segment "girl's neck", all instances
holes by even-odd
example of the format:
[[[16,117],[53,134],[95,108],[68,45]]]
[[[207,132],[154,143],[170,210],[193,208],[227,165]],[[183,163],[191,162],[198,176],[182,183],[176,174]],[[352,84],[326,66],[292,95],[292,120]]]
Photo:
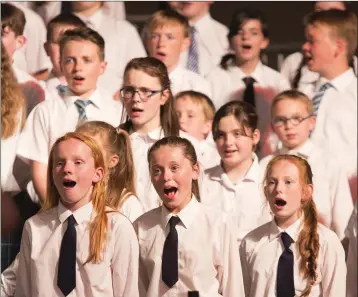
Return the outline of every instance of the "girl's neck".
[[[133,124],[133,130],[139,134],[143,134],[143,135],[147,134],[156,129],[160,127],[161,127],[160,116],[157,116],[159,117],[141,125],[137,125]]]
[[[231,182],[235,183],[245,176],[252,165],[253,164],[253,160],[251,157],[247,159],[240,162],[242,163],[231,167],[227,165],[223,164],[222,165],[225,172],[229,178]]]
[[[275,221],[278,227],[279,227],[284,230],[285,230],[291,226],[298,220],[300,219],[302,213],[300,211],[291,215],[290,217],[282,218],[275,216]]]
[[[242,71],[247,75],[251,75],[253,73],[257,66],[260,61],[260,59],[259,58],[251,60],[252,61],[240,61],[240,60],[237,56],[236,58],[236,64],[240,69]]]

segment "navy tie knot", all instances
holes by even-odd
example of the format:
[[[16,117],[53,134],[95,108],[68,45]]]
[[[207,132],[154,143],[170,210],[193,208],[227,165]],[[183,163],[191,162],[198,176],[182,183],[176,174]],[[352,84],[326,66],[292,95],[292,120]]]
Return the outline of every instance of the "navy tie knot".
[[[288,250],[293,242],[294,242],[292,238],[285,232],[282,232],[281,235],[281,239],[286,250]]]
[[[246,87],[250,85],[253,85],[255,81],[255,79],[251,77],[245,77],[244,79],[243,77],[244,84],[245,82]]]
[[[180,222],[180,218],[176,216],[172,216],[169,221],[170,227],[170,229],[176,228],[174,227]]]

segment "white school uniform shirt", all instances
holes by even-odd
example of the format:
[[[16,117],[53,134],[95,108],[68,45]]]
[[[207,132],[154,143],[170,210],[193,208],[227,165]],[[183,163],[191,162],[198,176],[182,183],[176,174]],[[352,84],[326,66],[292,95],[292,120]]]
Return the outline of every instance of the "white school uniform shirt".
[[[276,285],[278,261],[284,250],[280,234],[285,231],[294,241],[290,248],[292,250],[294,258],[294,276],[295,296],[301,296],[304,290],[308,287],[310,280],[302,279],[299,269],[299,265],[301,258],[297,244],[298,237],[302,227],[302,222],[301,218],[285,230],[278,227],[274,220],[263,225],[251,232],[244,238],[240,247],[240,252],[246,297],[276,297]],[[346,288],[346,273],[345,254],[341,243],[335,233],[322,225],[318,224],[317,230],[319,237],[319,251],[317,261],[317,281],[313,286],[309,297],[330,297],[345,296]]]
[[[243,178],[235,184],[229,178],[220,164],[215,167],[205,170],[204,177],[201,187],[201,202],[204,204],[214,208],[219,209],[232,216],[237,226],[237,241],[240,243],[244,236],[251,231],[272,219],[269,207],[263,194],[261,186],[262,180],[262,175],[257,156],[253,153],[253,162],[250,168]]]
[[[320,77],[318,73],[310,71],[306,65],[301,68],[301,77],[298,86],[298,90],[306,94],[309,98],[313,98],[315,93],[316,85]],[[296,52],[286,57],[286,59],[284,60],[280,70],[281,74],[285,76],[291,84],[292,84],[300,65],[304,55],[300,52]],[[357,72],[357,60],[358,60],[356,56],[353,57],[353,63],[356,74]]]
[[[193,194],[191,201],[177,214],[181,221],[175,226],[178,233],[178,281],[170,290],[162,280],[162,254],[165,240],[169,232],[168,222],[173,215],[163,205],[146,213],[133,224],[138,236],[140,250],[140,266],[139,270],[140,292],[141,297],[165,297],[169,296],[186,297],[189,291],[198,290],[201,297],[238,296],[244,296],[241,267],[237,247],[235,227],[228,216],[219,211],[205,206],[198,202]]]
[[[144,213],[144,210],[142,205],[137,197],[133,195],[130,195],[124,202],[121,207],[119,211],[123,214],[132,222],[133,222]]]
[[[169,77],[171,82],[171,89],[174,96],[180,92],[189,90],[193,90],[207,95],[210,99],[211,95],[211,87],[208,81],[204,78],[198,74],[183,67],[179,65],[169,73]]]
[[[96,214],[91,201],[73,213],[61,204],[47,211],[38,214],[27,220],[25,224],[20,248],[18,273],[16,283],[15,297],[30,296],[59,296],[64,296],[57,285],[57,270],[62,239],[67,227],[66,219],[72,214],[76,221],[77,244],[76,251],[76,288],[67,296],[74,297],[87,296],[106,297],[139,296],[138,287],[138,258],[139,252],[137,239],[133,228],[129,220],[118,212],[111,212],[107,214],[108,224],[106,247],[102,253],[103,261],[98,264],[89,263],[83,264],[88,260],[90,240],[89,226]]]
[[[80,18],[85,22],[87,26],[96,31],[102,36],[105,42],[105,59],[108,63],[105,72],[99,79],[99,84],[103,87],[105,86],[108,91],[111,90],[111,94],[113,94],[121,88],[123,75],[125,67],[130,60],[134,58],[143,57],[147,56],[143,45],[137,30],[134,26],[127,21],[119,21],[112,17],[108,16],[102,8],[99,8],[91,17],[86,17],[76,14]]]
[[[275,96],[279,93],[290,88],[288,81],[278,72],[259,62],[254,70],[250,75],[246,75],[241,69],[232,62],[229,66],[227,70],[225,70],[219,66],[214,70],[210,74],[207,78],[211,84],[213,95],[212,100],[217,110],[226,103],[232,100],[242,101],[246,86],[243,80],[245,77],[250,76],[255,79],[254,87],[255,95],[256,110],[258,117],[258,127],[261,133],[261,137],[260,141],[261,145],[261,154],[264,156],[276,150],[278,139],[276,135],[272,130],[271,125],[271,104]]]
[[[199,74],[205,78],[220,62],[222,57],[228,52],[229,48],[229,44],[227,36],[229,30],[226,26],[213,19],[209,13],[195,23],[190,25],[195,27],[196,31],[195,38],[197,46],[199,63]],[[189,49],[182,53],[180,59],[180,64],[186,68],[189,54]]]
[[[358,205],[357,201],[353,211],[347,228],[345,234],[349,241],[347,260],[347,297],[357,297],[357,209]]]
[[[221,158],[218,152],[216,147],[215,142],[211,141],[212,137],[210,134],[205,140],[199,141],[199,146],[198,146],[200,150],[201,151],[197,152],[199,156],[198,157],[201,161],[201,166],[202,164],[204,170],[205,169],[211,168],[220,164],[221,160]]]
[[[353,206],[351,194],[347,178],[337,160],[325,156],[325,152],[316,146],[309,139],[297,149],[290,150],[284,147],[275,154],[267,156],[259,162],[263,171],[265,171],[268,164],[275,155],[284,154],[296,155],[306,160],[311,167],[313,175],[313,181],[314,189],[313,198],[316,204],[319,215],[319,222],[334,231],[341,240],[344,238],[344,233],[348,223],[351,214],[353,210]]]
[[[15,52],[14,57],[14,64],[19,68],[24,71],[29,73],[33,73],[44,69],[51,68],[52,66],[51,62],[45,51],[43,46],[46,41],[46,28],[43,21],[39,15],[31,9],[26,7],[19,2],[10,1],[11,4],[22,10],[25,15],[26,22],[23,35],[26,37],[26,42],[24,46],[20,49]]]
[[[329,156],[336,157],[341,164],[348,177],[354,176],[357,172],[357,78],[352,69],[350,69],[329,82],[334,86],[325,91],[319,106],[316,122],[316,126],[311,136],[312,142],[326,152]],[[317,86],[317,90],[328,81],[321,78]]]

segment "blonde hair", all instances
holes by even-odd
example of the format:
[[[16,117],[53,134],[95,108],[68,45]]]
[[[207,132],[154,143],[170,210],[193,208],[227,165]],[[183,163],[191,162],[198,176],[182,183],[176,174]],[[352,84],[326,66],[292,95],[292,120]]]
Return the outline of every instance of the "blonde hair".
[[[122,129],[116,128],[107,123],[99,121],[90,121],[92,122],[87,122],[77,128],[75,131],[92,137],[100,136],[102,144],[109,155],[117,155],[119,159],[118,164],[111,168],[108,168],[108,173],[106,178],[108,179],[108,186],[107,190],[109,202],[108,203],[113,209],[120,209],[125,201],[132,195],[136,196],[135,185],[135,179],[134,164],[130,140],[128,133]]]
[[[108,220],[107,213],[112,211],[106,211],[107,203],[106,195],[105,191],[106,187],[106,182],[103,178],[93,186],[92,199],[93,208],[97,215],[92,221],[89,226],[90,238],[89,256],[86,262],[98,263],[102,261],[101,251],[104,248],[107,237],[108,225]],[[66,134],[57,140],[52,147],[49,158],[47,177],[47,195],[41,210],[42,212],[57,206],[61,198],[57,189],[54,183],[53,175],[54,163],[54,156],[57,146],[62,142],[71,139],[76,139],[86,144],[91,149],[95,168],[101,167],[105,170],[104,158],[100,149],[96,142],[91,138],[85,135],[74,132]]]
[[[282,92],[275,96],[271,106],[271,116],[273,117],[275,113],[275,108],[278,103],[279,102],[285,100],[291,100],[299,102],[302,102],[306,107],[308,113],[311,114],[313,113],[314,109],[312,101],[303,93],[299,91],[295,90],[288,90]]]
[[[297,244],[301,258],[299,269],[304,278],[311,278],[310,283],[307,289],[303,293],[300,297],[306,297],[310,295],[311,290],[317,279],[317,275],[316,271],[317,267],[317,260],[320,246],[319,242],[318,225],[318,217],[315,203],[311,197],[308,199],[302,200],[301,203],[304,219],[303,220],[303,227],[299,234]],[[264,180],[266,185],[271,174],[273,165],[280,161],[285,160],[296,166],[299,171],[301,185],[303,189],[303,194],[304,194],[307,186],[313,184],[313,175],[310,166],[307,161],[294,155],[278,155],[270,161],[267,167]],[[268,194],[265,192],[266,198]]]
[[[12,70],[10,59],[5,50],[2,41],[1,44],[1,112],[2,134],[2,139],[6,139],[12,136],[15,132],[18,126],[21,125],[21,130],[24,126],[26,121],[26,109],[24,96],[20,87]],[[22,115],[20,124],[18,122],[18,114],[21,110]]]
[[[212,101],[209,97],[202,93],[191,90],[187,91],[183,91],[179,93],[175,96],[175,100],[178,100],[187,97],[189,100],[198,105],[202,108],[204,115],[206,121],[212,121],[214,117],[215,113],[215,107]]]

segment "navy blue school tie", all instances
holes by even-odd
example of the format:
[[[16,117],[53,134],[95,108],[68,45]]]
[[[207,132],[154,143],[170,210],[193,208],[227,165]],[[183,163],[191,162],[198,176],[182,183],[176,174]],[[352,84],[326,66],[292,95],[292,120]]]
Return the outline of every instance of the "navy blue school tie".
[[[295,297],[294,278],[294,259],[292,249],[291,251],[290,246],[293,242],[293,239],[285,232],[281,232],[281,239],[284,246],[284,250],[279,259],[278,265],[277,276],[277,297]]]
[[[251,104],[254,107],[256,107],[255,100],[254,85],[255,79],[251,77],[244,77],[243,80],[246,86],[246,88],[244,92],[244,98],[243,96],[244,102]]]
[[[59,262],[58,265],[58,275],[57,284],[63,294],[66,296],[71,293],[76,286],[76,248],[77,236],[75,226],[76,222],[74,216],[70,215],[67,220],[68,225],[63,237],[61,245]]]
[[[170,226],[170,230],[166,238],[164,245],[162,257],[162,279],[165,284],[170,288],[178,281],[178,234],[176,229],[176,225],[180,222],[180,218],[176,216],[172,216],[169,221]]]

